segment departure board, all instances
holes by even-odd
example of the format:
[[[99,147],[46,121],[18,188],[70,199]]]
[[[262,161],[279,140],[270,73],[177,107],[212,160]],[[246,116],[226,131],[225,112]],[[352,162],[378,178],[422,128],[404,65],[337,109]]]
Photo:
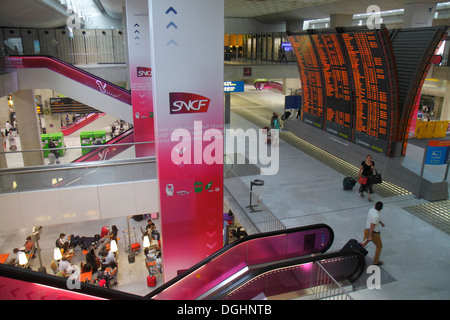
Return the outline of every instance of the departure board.
[[[324,101],[322,75],[316,53],[309,35],[294,35],[288,36],[295,54],[296,54],[303,94],[302,116],[302,120],[306,123],[313,125],[322,129],[324,125]]]
[[[352,91],[351,80],[348,69],[346,56],[345,56],[340,43],[340,39],[338,34],[316,34],[311,36],[314,45],[317,51],[318,58],[323,72],[324,90],[325,130],[330,133],[337,135],[347,140],[351,140],[352,135]]]
[[[376,30],[371,31],[342,33],[341,35],[346,52],[349,58],[350,69],[354,83],[354,107],[355,117],[353,142],[383,154],[387,153],[389,141],[390,113],[393,107],[390,103],[390,97],[395,93],[391,92],[388,66],[390,65],[387,60],[381,39],[381,33]]]
[[[67,97],[63,97],[61,98],[50,98],[50,105],[52,113],[77,113],[81,114],[94,113],[102,113],[99,111],[86,105]]]

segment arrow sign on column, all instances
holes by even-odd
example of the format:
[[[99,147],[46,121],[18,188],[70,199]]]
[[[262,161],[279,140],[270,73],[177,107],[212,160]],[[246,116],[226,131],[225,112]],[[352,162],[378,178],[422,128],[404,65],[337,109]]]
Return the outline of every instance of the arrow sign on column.
[[[177,11],[172,7],[171,7],[164,13],[169,14],[170,12],[174,12],[172,13],[177,14]]]
[[[172,44],[176,46],[177,46],[177,43],[172,39],[167,43],[167,47],[168,46]]]
[[[168,28],[173,27],[176,29],[177,29],[177,27],[174,22],[170,22],[166,27],[166,29],[170,29]]]

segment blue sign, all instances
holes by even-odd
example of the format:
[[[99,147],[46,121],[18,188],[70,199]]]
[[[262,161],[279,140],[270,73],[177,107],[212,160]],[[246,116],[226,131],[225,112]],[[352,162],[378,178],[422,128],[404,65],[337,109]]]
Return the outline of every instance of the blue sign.
[[[288,109],[301,109],[302,101],[302,96],[298,95],[293,95],[289,96],[285,96],[285,110]]]
[[[430,141],[427,150],[425,164],[432,165],[440,165],[449,163],[449,156],[450,146],[448,145],[448,141]]]
[[[224,92],[244,92],[244,81],[225,81],[224,84]]]

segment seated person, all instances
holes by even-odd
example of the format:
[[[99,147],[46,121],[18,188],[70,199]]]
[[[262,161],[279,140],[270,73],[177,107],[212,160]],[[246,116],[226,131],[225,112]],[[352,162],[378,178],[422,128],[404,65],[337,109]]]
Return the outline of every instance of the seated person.
[[[57,239],[55,244],[56,246],[57,247],[64,250],[65,253],[68,249],[70,242],[69,244],[69,239],[64,233],[60,233],[59,238]]]
[[[151,231],[150,233],[152,238],[158,241],[160,240],[160,234],[158,230],[156,230],[156,226],[153,222],[150,227]]]
[[[157,268],[162,274],[162,267],[161,252],[157,253],[156,250],[145,248],[144,251],[145,257],[145,261],[150,263],[152,264],[148,267],[152,269],[148,271],[150,271],[152,274],[155,269],[153,268]]]
[[[118,271],[118,267],[117,262],[113,261],[109,266],[109,267],[105,269],[105,275],[110,276],[108,277],[112,278],[116,275]]]
[[[107,249],[106,248],[107,253],[104,259],[101,260],[101,261],[102,270],[104,270],[114,262],[114,263],[116,262],[114,253],[111,250]]]
[[[108,234],[101,238],[97,243],[95,247],[96,248],[100,248],[98,252],[102,252],[106,246],[106,244],[108,244],[113,240],[117,241],[118,230],[116,226],[114,224],[111,228],[111,229]]]
[[[24,245],[25,247],[25,252],[28,254],[34,254],[36,250],[35,246],[34,248],[34,243],[31,238],[31,236],[28,236]]]
[[[74,270],[74,268],[70,262],[67,258],[68,257],[63,256],[58,266],[58,271],[56,275],[62,277],[68,277]]]
[[[93,246],[92,245],[89,249],[87,254],[86,255],[86,266],[87,266],[91,269],[93,273],[97,272],[97,270],[100,265],[100,259],[95,255],[95,251]]]
[[[149,234],[151,232],[151,228],[152,224],[153,224],[151,219],[148,219],[148,222],[145,228],[146,228],[146,234]]]

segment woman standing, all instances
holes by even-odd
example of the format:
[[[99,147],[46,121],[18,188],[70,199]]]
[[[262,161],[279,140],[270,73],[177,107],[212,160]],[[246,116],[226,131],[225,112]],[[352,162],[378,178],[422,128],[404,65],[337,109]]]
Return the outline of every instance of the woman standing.
[[[372,186],[370,182],[369,177],[373,170],[375,170],[375,165],[373,160],[372,159],[371,155],[367,155],[365,161],[362,162],[359,171],[359,177],[358,181],[361,185],[359,189],[360,196],[364,199],[364,192],[368,192],[368,201],[372,201],[371,196],[373,192]]]

